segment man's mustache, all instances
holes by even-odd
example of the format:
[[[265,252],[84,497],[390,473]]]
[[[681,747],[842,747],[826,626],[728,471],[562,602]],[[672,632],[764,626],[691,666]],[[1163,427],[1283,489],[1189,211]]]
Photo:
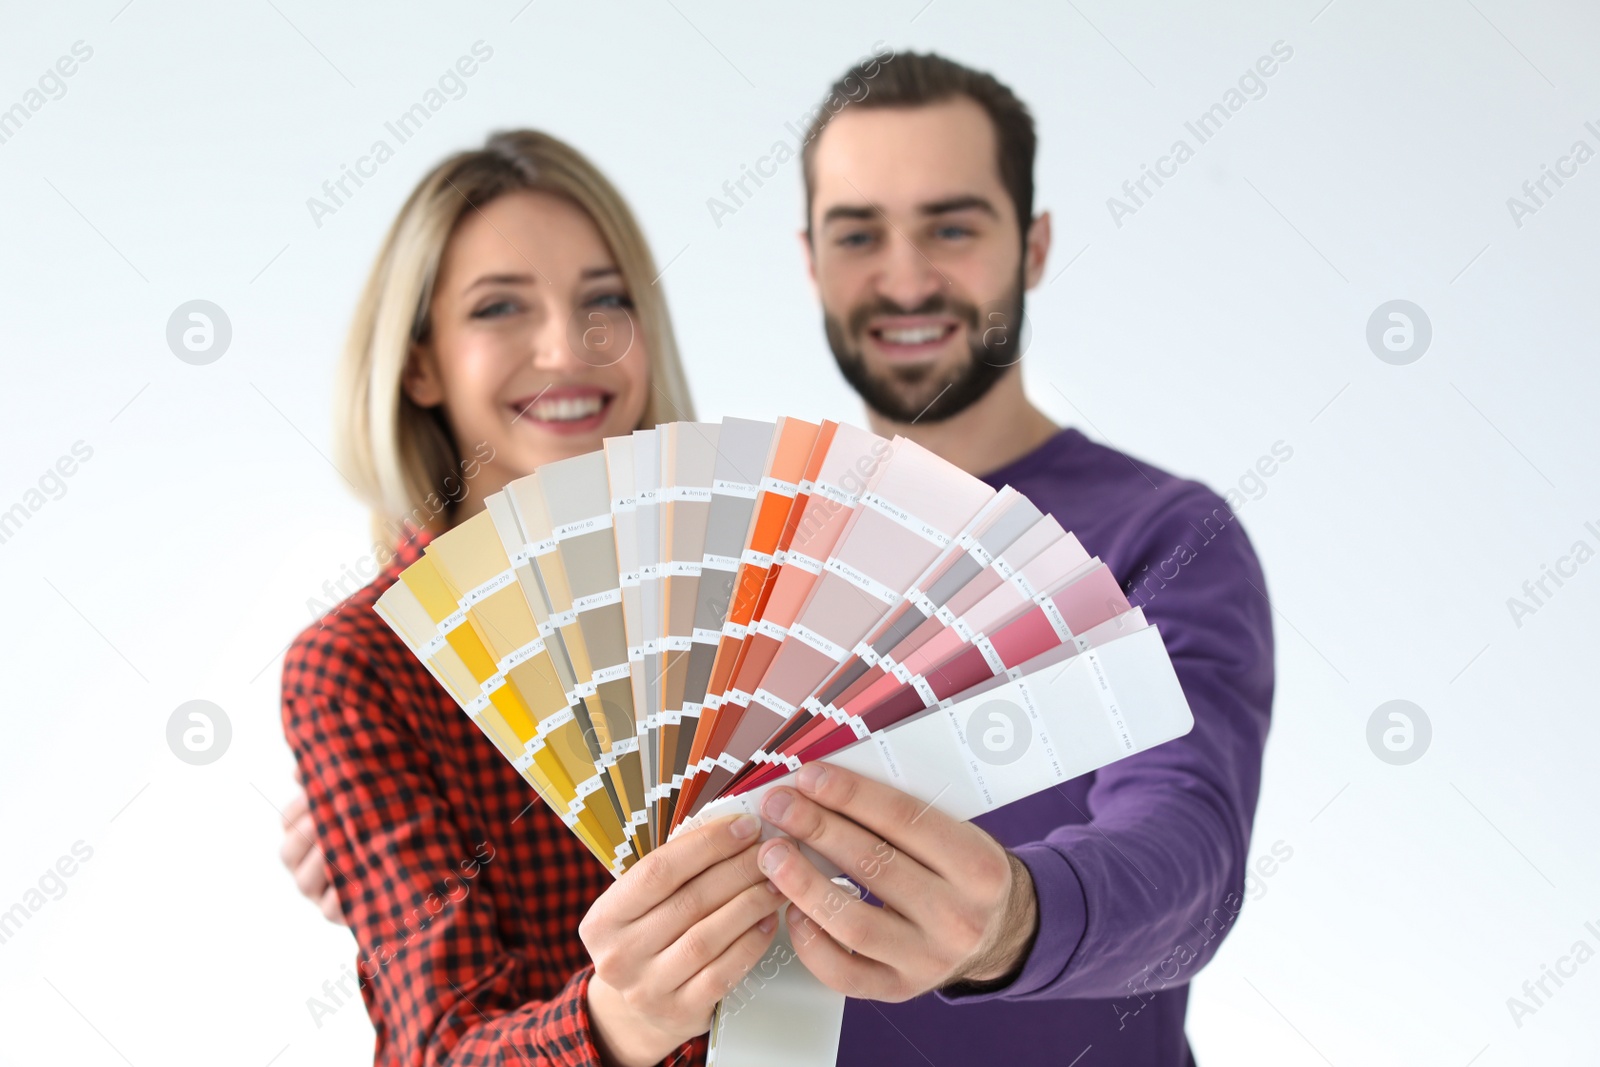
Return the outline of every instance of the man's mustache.
[[[902,316],[946,314],[957,318],[971,329],[975,329],[978,321],[978,309],[975,305],[936,294],[914,309],[905,309],[891,301],[883,299],[857,307],[851,313],[848,320],[849,331],[852,336],[860,336],[871,319],[881,316]]]

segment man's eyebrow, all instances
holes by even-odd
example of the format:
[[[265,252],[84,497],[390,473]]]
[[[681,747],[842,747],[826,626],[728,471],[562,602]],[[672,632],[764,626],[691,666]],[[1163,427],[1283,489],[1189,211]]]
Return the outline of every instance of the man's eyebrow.
[[[962,194],[918,205],[918,214],[929,217],[971,210],[981,211],[997,219],[1000,215],[989,198],[974,194]],[[826,211],[821,221],[824,226],[835,220],[859,221],[871,219],[881,211],[876,205],[835,205]]]
[[[821,221],[824,226],[835,220],[846,220],[857,221],[874,218],[880,212],[875,206],[851,205],[836,205],[829,208],[825,213]]]
[[[999,215],[993,204],[988,198],[973,194],[965,194],[919,205],[919,213],[925,216],[932,216],[969,210],[978,210],[984,212],[997,219]]]

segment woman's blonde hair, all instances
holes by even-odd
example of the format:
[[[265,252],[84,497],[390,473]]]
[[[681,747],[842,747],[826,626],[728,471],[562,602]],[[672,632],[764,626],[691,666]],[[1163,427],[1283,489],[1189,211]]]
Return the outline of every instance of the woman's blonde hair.
[[[667,308],[652,256],[636,219],[616,189],[587,158],[562,141],[540,131],[518,130],[494,133],[482,148],[460,152],[439,163],[414,189],[390,227],[360,297],[344,350],[335,390],[335,445],[337,466],[373,510],[373,533],[379,545],[393,544],[406,526],[438,532],[449,525],[454,500],[449,487],[460,486],[464,462],[442,410],[418,407],[401,385],[411,346],[429,337],[431,300],[444,249],[460,218],[503,194],[523,189],[568,197],[590,216],[614,257],[633,302],[638,326],[650,358],[650,392],[639,428],[694,417]]]

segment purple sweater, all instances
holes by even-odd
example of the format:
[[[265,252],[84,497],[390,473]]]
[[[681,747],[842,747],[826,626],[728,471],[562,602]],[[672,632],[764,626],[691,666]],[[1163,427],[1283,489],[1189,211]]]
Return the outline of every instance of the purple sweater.
[[[899,1005],[848,999],[838,1062],[842,1067],[886,1067],[891,1064],[1059,1064],[1182,1067],[1193,1063],[1184,1030],[1188,982],[1216,951],[1242,906],[1248,849],[1274,688],[1272,625],[1262,570],[1240,522],[1217,493],[1103,446],[1068,427],[1030,454],[984,478],[995,487],[1010,483],[1079,537],[1086,550],[1102,559],[1161,634],[1194,715],[1190,734],[975,819],[1021,858],[1033,876],[1040,912],[1038,937],[1018,978],[1003,990],[973,995],[930,994]]]

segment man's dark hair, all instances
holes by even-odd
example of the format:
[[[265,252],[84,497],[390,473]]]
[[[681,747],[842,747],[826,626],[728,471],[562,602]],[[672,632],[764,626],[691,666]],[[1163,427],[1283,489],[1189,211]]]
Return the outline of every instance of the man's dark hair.
[[[801,153],[806,196],[806,233],[810,240],[814,177],[814,156],[819,138],[831,119],[848,108],[915,107],[943,102],[961,96],[972,99],[987,113],[997,134],[999,176],[1013,203],[1024,242],[1032,216],[1034,164],[1037,140],[1032,117],[1026,105],[1005,85],[986,72],[977,71],[933,53],[897,53],[884,58],[861,59],[834,82],[808,128]],[[837,100],[842,105],[835,108],[826,105]]]

